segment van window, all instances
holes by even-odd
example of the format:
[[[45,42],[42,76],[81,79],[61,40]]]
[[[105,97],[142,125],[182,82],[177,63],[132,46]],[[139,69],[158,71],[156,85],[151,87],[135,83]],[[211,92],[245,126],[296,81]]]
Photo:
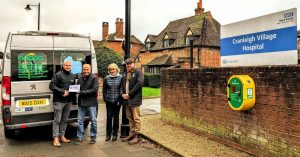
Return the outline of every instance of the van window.
[[[52,51],[41,51],[27,50],[25,51],[19,50],[15,51],[12,51],[11,62],[11,71],[12,81],[34,80],[48,80],[52,78],[53,74],[53,58]]]
[[[62,69],[62,66],[65,60],[71,61],[72,63],[72,67],[71,72],[74,74],[78,74],[82,72],[82,65],[86,63],[89,64],[91,64],[91,56],[90,58],[91,53],[86,51],[74,51],[76,52],[68,51],[55,51],[54,56],[54,64],[56,65],[56,69],[55,71],[57,72]]]
[[[23,50],[17,50],[12,52],[11,67],[11,71],[12,81],[25,81],[32,80],[30,81],[45,80],[51,80],[54,74],[62,69],[62,66],[65,60],[68,60],[72,62],[72,68],[71,72],[74,74],[82,73],[82,65],[85,63],[91,64],[91,53],[87,51],[79,51],[75,52],[67,51],[58,51],[52,52],[54,51],[31,50],[21,51]]]

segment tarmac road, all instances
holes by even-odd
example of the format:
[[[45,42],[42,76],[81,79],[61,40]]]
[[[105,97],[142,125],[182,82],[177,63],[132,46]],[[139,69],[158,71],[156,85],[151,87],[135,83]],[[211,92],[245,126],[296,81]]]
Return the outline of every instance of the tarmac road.
[[[92,157],[96,156],[101,157],[148,157],[167,156],[171,156],[170,154],[164,151],[155,148],[155,146],[148,146],[151,145],[147,141],[142,144],[134,145],[129,145],[120,141],[120,139],[115,142],[110,141],[108,142],[104,141],[105,135],[105,115],[106,117],[105,105],[100,104],[99,108],[98,119],[98,136],[96,144],[89,144],[89,127],[86,131],[85,140],[80,146],[74,144],[76,137],[76,128],[69,126],[67,130],[66,137],[71,139],[71,143],[67,144],[63,144],[60,148],[52,146],[51,129],[49,126],[45,127],[31,128],[19,131],[16,132],[16,137],[12,139],[7,139],[4,137],[2,120],[0,126],[0,157],[68,157]],[[143,114],[147,114],[149,111],[149,114],[159,112],[159,107],[157,106],[153,109],[149,105],[152,105],[151,101],[159,101],[159,97],[158,99],[148,100],[148,106],[146,102],[143,106],[145,107],[142,110]]]

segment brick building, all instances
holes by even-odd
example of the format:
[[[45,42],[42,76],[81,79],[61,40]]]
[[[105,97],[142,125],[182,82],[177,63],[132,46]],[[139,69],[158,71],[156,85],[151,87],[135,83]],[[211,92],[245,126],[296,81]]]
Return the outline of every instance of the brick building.
[[[159,73],[161,69],[172,66],[181,66],[189,62],[190,50],[190,44],[189,42],[192,38],[194,47],[193,51],[194,61],[194,66],[219,67],[220,65],[220,25],[218,21],[213,18],[210,12],[204,12],[202,5],[202,0],[200,0],[197,5],[197,7],[195,10],[195,15],[188,17],[169,22],[169,24],[157,35],[147,35],[145,41],[145,48],[141,52],[136,63],[137,66],[142,68],[142,70],[146,72]]]
[[[119,18],[116,18],[116,22],[115,23],[116,29],[115,33],[113,33],[109,34],[109,23],[107,22],[103,22],[102,25],[102,40],[100,41],[94,41],[94,43],[95,47],[100,46],[104,46],[112,49],[119,53],[122,56],[124,56],[124,51],[122,47],[122,43],[123,44],[125,39],[124,30],[124,24],[123,19]],[[136,37],[133,35],[131,35],[131,57],[135,57],[139,54],[140,50],[144,47],[143,43]]]

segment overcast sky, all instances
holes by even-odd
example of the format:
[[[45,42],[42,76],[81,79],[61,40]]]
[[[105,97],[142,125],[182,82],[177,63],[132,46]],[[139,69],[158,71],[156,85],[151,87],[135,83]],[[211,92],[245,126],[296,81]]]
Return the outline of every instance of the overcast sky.
[[[23,10],[28,3],[35,4],[41,3],[41,24],[40,29],[43,31],[61,31],[81,33],[89,33],[94,40],[101,40],[102,36],[102,22],[109,22],[110,28],[109,33],[115,32],[115,20],[119,17],[125,19],[125,0],[1,0],[0,11],[0,51],[3,51],[7,36],[10,31],[18,31],[37,30],[37,7],[32,7],[31,11]],[[170,21],[191,16],[192,16],[199,0],[131,0],[131,33],[138,37],[143,42],[148,34],[158,35]],[[271,13],[293,8],[300,8],[300,0],[203,0],[203,6],[206,11],[211,11],[213,17],[223,25]],[[300,16],[298,12],[298,25],[300,25]]]

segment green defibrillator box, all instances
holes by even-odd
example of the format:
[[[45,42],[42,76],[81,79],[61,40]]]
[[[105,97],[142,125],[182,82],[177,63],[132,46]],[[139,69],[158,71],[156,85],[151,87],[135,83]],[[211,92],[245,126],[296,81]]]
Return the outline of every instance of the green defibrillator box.
[[[234,75],[228,80],[227,91],[228,102],[230,106],[233,110],[241,111],[239,110],[248,110],[252,108],[254,106],[255,102],[255,85],[253,80],[250,76],[246,75]]]

